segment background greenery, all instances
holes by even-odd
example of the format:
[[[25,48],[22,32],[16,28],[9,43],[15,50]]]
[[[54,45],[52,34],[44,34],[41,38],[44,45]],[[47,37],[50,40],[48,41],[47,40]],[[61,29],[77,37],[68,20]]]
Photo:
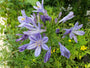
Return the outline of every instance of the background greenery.
[[[7,65],[9,65],[13,67],[17,66],[17,68],[30,68],[28,67],[35,68],[68,68],[79,68],[90,67],[90,34],[90,26],[87,25],[90,20],[87,18],[90,17],[86,15],[87,10],[90,10],[89,5],[90,5],[90,1],[88,0],[52,0],[54,1],[49,0],[45,0],[44,5],[45,8],[48,12],[48,16],[49,14],[52,18],[52,19],[51,23],[46,23],[47,30],[46,35],[49,37],[48,46],[52,46],[52,54],[49,62],[45,63],[43,62],[43,58],[45,54],[45,51],[42,51],[41,55],[38,58],[34,57],[34,50],[29,50],[31,51],[25,50],[24,52],[20,52],[18,51],[18,47],[29,42],[29,40],[25,40],[24,42],[20,44],[20,42],[16,42],[16,39],[19,38],[16,34],[21,33],[24,31],[25,31],[25,29],[21,29],[17,27],[19,24],[18,20],[17,19],[21,14],[21,10],[24,9],[27,15],[30,16],[31,13],[32,15],[33,6],[36,5],[36,1],[39,1],[37,0],[5,0],[1,0],[0,3],[0,16],[8,18],[7,19],[7,21],[5,25],[1,25],[0,23],[1,30],[0,28],[1,33],[5,32],[6,38],[4,40],[4,46],[8,46],[8,47],[10,51],[11,52],[7,52],[6,48],[1,51],[4,56],[5,57],[0,57],[0,63],[2,64],[6,64],[2,62],[8,61],[7,62]],[[66,40],[69,40],[68,36],[64,39],[61,38],[64,32],[63,32],[61,28],[68,28],[73,27],[76,21],[79,21],[80,24],[84,24],[82,29],[80,29],[85,31],[85,35],[83,36],[78,36],[78,42],[80,42],[76,44],[73,39],[72,41],[70,42]],[[69,4],[71,5],[72,9],[70,11],[74,11],[75,15],[75,19],[74,17],[73,19],[68,21],[64,24],[59,24],[59,26],[55,25],[54,20],[57,16],[58,17],[59,12],[62,11],[63,13],[61,18],[62,18],[70,12],[68,11],[64,11],[63,9],[60,10],[61,7],[65,7],[63,8],[67,9]],[[70,59],[66,59],[66,58],[60,55],[59,44],[58,46],[58,41],[60,41],[64,46],[70,50],[71,54],[71,55]],[[84,44],[87,48],[88,49],[84,51],[80,50],[81,46],[83,46]],[[56,28],[60,28],[60,34],[56,34],[55,32]],[[6,29],[5,31],[3,30],[5,27],[6,24]],[[7,45],[8,42],[11,45]],[[42,1],[40,0],[39,0],[40,2]],[[53,28],[50,28],[51,27]]]

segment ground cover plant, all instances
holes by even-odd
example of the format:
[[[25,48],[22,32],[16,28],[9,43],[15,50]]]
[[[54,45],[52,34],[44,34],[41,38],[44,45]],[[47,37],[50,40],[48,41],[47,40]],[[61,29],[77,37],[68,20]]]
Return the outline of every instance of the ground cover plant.
[[[89,35],[90,30],[87,26],[87,29],[83,24],[85,23],[80,22],[80,21],[77,15],[75,15],[75,11],[73,11],[74,9],[69,6],[71,9],[67,9],[63,7],[56,8],[57,11],[59,11],[55,13],[53,9],[55,8],[47,6],[45,8],[44,3],[43,5],[44,1],[43,0],[41,1],[35,1],[36,5],[36,7],[34,3],[33,6],[29,5],[29,6],[24,3],[24,6],[19,9],[19,7],[15,8],[18,9],[19,10],[18,14],[15,10],[13,12],[6,12],[11,14],[10,15],[8,16],[16,15],[16,17],[15,19],[11,19],[11,16],[7,21],[9,22],[5,25],[7,25],[7,29],[5,31],[6,35],[6,39],[3,41],[8,41],[10,45],[7,45],[7,42],[5,42],[4,46],[8,46],[10,50],[10,52],[7,52],[5,48],[1,51],[5,57],[1,57],[1,63],[7,60],[8,65],[15,66],[23,68],[25,67],[26,68],[31,67],[31,68],[35,67],[40,68],[60,68],[75,68],[73,67],[82,68],[87,67],[89,68],[90,56],[90,50],[89,52],[90,46],[90,42],[89,37],[90,39],[90,33]],[[26,8],[24,8],[28,6],[28,10],[26,12]],[[33,9],[32,7],[30,10],[30,6],[35,8]],[[87,20],[86,16],[85,18],[85,22]],[[8,8],[11,7],[10,5]],[[11,9],[7,9],[10,10],[12,10]],[[13,4],[14,0],[12,3]],[[14,13],[12,14],[10,13]]]

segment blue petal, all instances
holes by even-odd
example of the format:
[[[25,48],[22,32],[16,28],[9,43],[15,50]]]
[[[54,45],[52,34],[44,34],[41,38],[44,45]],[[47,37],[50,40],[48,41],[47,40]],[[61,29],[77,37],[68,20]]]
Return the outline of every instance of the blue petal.
[[[27,48],[28,50],[33,49],[37,47],[36,43],[30,44],[32,43],[30,43]]]
[[[78,26],[78,24],[80,23],[76,22],[74,27]]]
[[[45,23],[45,16],[44,15],[40,15],[41,20]]]
[[[75,36],[73,36],[74,39],[77,44],[77,37]]]
[[[84,25],[82,24],[78,26],[78,30],[79,29]]]
[[[42,6],[38,0],[37,3],[36,1],[37,6],[41,7]]]
[[[83,31],[76,31],[72,32],[78,35],[84,35],[86,33]]]
[[[26,27],[28,29],[35,30],[35,28],[33,28],[34,26],[30,24],[25,24],[24,27]]]
[[[40,55],[41,51],[41,47],[39,45],[35,50],[35,56],[38,57]]]
[[[71,33],[72,29],[64,29],[67,31],[63,34],[65,35]]]
[[[58,23],[63,22],[63,23],[70,19],[74,17],[74,13],[72,11],[70,12],[69,13],[69,14],[59,21],[60,22]]]
[[[42,0],[42,9],[43,7],[44,0]]]
[[[18,39],[16,39],[16,42],[20,41],[21,39],[22,41],[22,37]]]
[[[40,33],[36,33],[38,34],[34,34],[36,35],[36,39],[38,40],[42,39],[42,37]]]
[[[34,9],[38,9],[38,7],[34,6],[33,7]]]
[[[41,27],[40,22],[38,22],[38,27],[40,30]]]
[[[69,37],[72,39],[74,35],[73,33],[70,33]]]
[[[38,31],[33,31],[35,30],[31,31],[25,31],[22,33],[29,35],[33,35],[38,33]]]
[[[82,24],[78,26],[77,22],[73,28],[73,30],[77,30],[79,29],[84,25]]]
[[[48,41],[48,37],[43,37],[42,41],[43,39],[43,43],[49,42]]]
[[[18,27],[24,27],[25,23],[20,23],[22,24],[18,25]]]
[[[26,16],[25,11],[26,10],[21,10],[22,15],[25,16]]]
[[[51,54],[51,47],[49,47],[49,49],[45,55],[44,59],[44,63],[47,63],[45,62],[49,61]]]
[[[26,49],[29,44],[24,44],[26,45],[21,46],[18,48],[20,52],[22,52]]]
[[[60,18],[62,14],[62,11],[61,13],[60,11],[58,19],[59,18]]]
[[[34,37],[36,36],[34,36],[33,35],[29,37],[30,41],[34,42],[38,40]]]
[[[47,45],[45,44],[43,44],[42,47],[44,50],[48,50],[49,49]]]

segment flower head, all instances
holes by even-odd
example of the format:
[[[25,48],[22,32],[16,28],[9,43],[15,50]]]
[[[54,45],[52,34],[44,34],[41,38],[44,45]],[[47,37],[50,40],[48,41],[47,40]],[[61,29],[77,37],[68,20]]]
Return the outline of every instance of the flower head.
[[[32,12],[40,12],[44,13],[43,2],[43,0],[42,1],[42,5],[38,0],[36,3],[37,7],[35,6],[33,6],[33,8],[37,9]]]
[[[69,14],[59,21],[59,23],[62,22],[64,23],[65,22],[68,20],[73,18],[74,17],[74,13],[72,12],[73,11],[69,12]]]
[[[70,38],[68,41],[71,42]]]
[[[60,47],[61,55],[67,58],[70,58],[70,51],[66,48],[59,42]]]
[[[45,64],[48,60],[49,62],[49,59],[51,55],[51,48],[50,46],[46,54],[45,53],[44,62]]]
[[[78,35],[84,35],[86,33],[83,31],[78,31],[83,25],[84,24],[78,25],[78,22],[76,22],[75,26],[69,29],[63,29],[67,31],[65,32],[63,37],[65,37],[65,35],[69,34],[69,35],[72,40],[73,37],[75,41],[77,44],[77,39],[75,35],[75,34]]]
[[[18,19],[21,24],[20,23],[19,27],[23,27],[26,23],[27,24],[31,22],[30,20],[30,17],[26,16],[25,11],[26,10],[21,10],[22,16],[18,16]]]
[[[28,47],[27,48],[28,50],[35,49],[35,55],[36,57],[40,55],[41,51],[41,48],[45,49],[43,50],[48,50],[49,49],[47,45],[45,44],[48,40],[48,37],[44,37],[42,38],[40,33],[38,33],[38,34],[30,36],[29,39],[30,39],[30,43]]]
[[[80,50],[84,51],[85,50],[88,48],[84,46],[83,47],[82,45]]]

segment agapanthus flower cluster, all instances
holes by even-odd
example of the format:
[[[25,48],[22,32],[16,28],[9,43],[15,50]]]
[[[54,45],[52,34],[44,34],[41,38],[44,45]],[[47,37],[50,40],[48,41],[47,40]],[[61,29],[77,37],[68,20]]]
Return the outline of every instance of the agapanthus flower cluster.
[[[33,6],[35,10],[32,12],[35,12],[34,14],[29,17],[25,14],[25,10],[21,10],[22,16],[19,16],[18,19],[19,23],[20,21],[20,25],[17,27],[26,28],[29,30],[23,32],[23,34],[16,34],[19,35],[23,36],[15,41],[21,41],[21,40],[23,41],[27,39],[31,40],[30,41],[30,43],[25,44],[21,46],[18,48],[20,52],[23,52],[25,49],[30,50],[34,49],[35,51],[34,55],[36,56],[34,57],[38,57],[40,54],[42,50],[42,49],[47,51],[44,58],[44,62],[45,64],[48,60],[49,61],[51,54],[51,46],[49,45],[47,45],[47,43],[49,40],[49,39],[44,32],[45,32],[47,27],[43,29],[42,28],[42,24],[40,23],[40,19],[41,19],[43,23],[47,23],[45,22],[48,21],[50,22],[52,18],[47,14],[47,10],[45,10],[43,5],[44,1],[45,0],[42,0],[42,5],[39,1],[37,2],[36,3],[37,6]],[[77,31],[82,27],[82,23],[81,25],[78,25],[78,22],[77,22],[74,27],[73,27],[69,29],[63,29],[67,31],[63,34],[63,39],[67,34],[71,34],[69,35],[72,40],[73,37],[76,43],[77,41],[77,39],[75,34],[79,35],[83,35],[86,33],[83,31]],[[74,12],[72,11],[70,12],[69,13],[69,14],[59,21],[58,21],[60,18],[62,14],[62,12],[60,12],[58,18],[55,19],[55,22],[56,24],[62,22],[64,23],[68,20],[73,19],[71,18],[75,17]],[[70,57],[70,51],[58,41],[59,42],[61,55],[69,59]],[[56,29],[56,33],[59,33],[60,29]],[[43,15],[40,15],[40,13],[43,13]],[[36,13],[38,14],[36,15],[35,13]],[[41,34],[42,33],[44,34]]]

